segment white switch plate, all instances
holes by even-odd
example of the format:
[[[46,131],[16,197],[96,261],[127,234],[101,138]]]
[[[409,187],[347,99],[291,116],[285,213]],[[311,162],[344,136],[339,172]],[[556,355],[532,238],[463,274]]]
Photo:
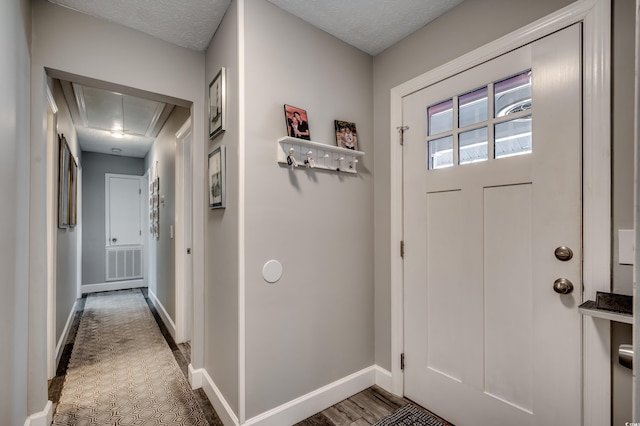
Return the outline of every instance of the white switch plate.
[[[618,263],[625,265],[634,265],[634,230],[618,230]]]

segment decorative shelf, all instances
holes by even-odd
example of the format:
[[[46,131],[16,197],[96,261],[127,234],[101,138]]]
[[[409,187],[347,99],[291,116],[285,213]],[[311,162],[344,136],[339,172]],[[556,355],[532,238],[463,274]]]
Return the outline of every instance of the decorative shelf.
[[[284,137],[277,140],[277,159],[278,163],[293,167],[319,169],[329,170],[348,173],[357,174],[357,167],[358,159],[366,154],[364,152],[352,150],[340,147],[292,137]],[[295,164],[290,164],[287,160],[290,155],[295,159]]]
[[[597,292],[596,297],[596,301],[588,300],[579,306],[579,312],[584,315],[587,315],[607,320],[629,324],[633,324],[633,300],[632,296],[621,295],[611,293]]]

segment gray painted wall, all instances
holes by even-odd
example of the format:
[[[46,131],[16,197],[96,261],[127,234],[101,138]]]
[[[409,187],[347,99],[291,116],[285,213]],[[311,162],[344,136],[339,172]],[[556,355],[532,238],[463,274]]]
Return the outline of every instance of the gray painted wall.
[[[77,272],[78,226],[71,228],[57,228],[56,254],[56,331],[55,342],[59,342],[76,299],[77,289]],[[57,134],[64,134],[72,154],[78,163],[79,169],[83,165],[79,157],[80,151],[76,133],[67,104],[58,80],[50,80],[50,86],[58,109],[57,118]],[[59,176],[58,163],[56,160],[56,171],[55,176]],[[58,143],[56,138],[53,150],[57,149]],[[56,195],[58,190],[57,183],[55,187]],[[82,219],[78,216],[78,225]]]
[[[175,107],[144,160],[144,169],[149,170],[152,165],[158,164],[157,174],[160,178],[160,196],[164,198],[164,203],[160,205],[160,239],[151,239],[148,253],[156,258],[154,264],[156,268],[155,274],[156,280],[153,289],[157,298],[175,324],[175,239],[171,237],[170,227],[175,228],[175,171],[176,133],[188,118],[190,114],[189,108]]]
[[[245,217],[246,389],[246,416],[250,418],[372,365],[374,361],[373,190],[373,100],[372,96],[373,78],[371,57],[263,0],[246,1],[246,134],[245,145],[246,213]],[[286,134],[283,106],[285,102],[307,110],[312,140],[335,146],[334,119],[356,122],[361,149],[367,153],[358,166],[358,176],[300,168],[293,171],[276,163],[276,140]],[[271,258],[280,261],[284,268],[282,280],[268,285],[262,278],[262,266]]]
[[[82,152],[83,166],[82,206],[83,216],[82,251],[82,285],[106,283],[105,248],[105,173],[111,173],[140,176],[144,175],[145,169],[144,159],[90,152]]]
[[[5,58],[0,62],[0,102],[0,133],[2,137],[3,154],[0,158],[0,192],[4,198],[0,208],[0,270],[2,274],[2,296],[0,300],[0,321],[3,325],[0,334],[4,347],[0,354],[0,379],[5,385],[0,387],[0,424],[13,425],[22,425],[30,412],[28,408],[28,342],[27,338],[29,309],[28,303],[29,213],[29,191],[30,87],[30,46],[31,25],[30,0],[0,2],[0,50]]]
[[[226,209],[210,210],[205,207],[205,281],[204,297],[205,301],[204,321],[205,325],[205,368],[216,384],[233,410],[238,414],[239,406],[239,371],[238,344],[239,340],[238,267],[238,244],[239,202],[238,187],[240,178],[238,168],[238,75],[237,2],[233,0],[206,53],[206,88],[222,66],[226,67],[227,80],[226,103],[227,111],[226,132],[205,144],[206,151],[202,153],[201,161],[205,163],[205,173],[208,169],[207,161],[209,153],[222,144],[226,149]],[[204,206],[208,206],[208,191],[201,194]],[[208,128],[204,131],[208,134]]]

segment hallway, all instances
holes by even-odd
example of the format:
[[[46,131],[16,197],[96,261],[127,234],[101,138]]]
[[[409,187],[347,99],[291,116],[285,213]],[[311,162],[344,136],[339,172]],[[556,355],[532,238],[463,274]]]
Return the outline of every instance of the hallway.
[[[164,327],[150,302],[139,289],[90,294],[81,300],[56,377],[49,383],[49,398],[56,404],[53,425],[92,424],[144,424],[146,420],[162,425],[222,425],[202,390],[192,391],[187,381],[188,345],[177,346]]]

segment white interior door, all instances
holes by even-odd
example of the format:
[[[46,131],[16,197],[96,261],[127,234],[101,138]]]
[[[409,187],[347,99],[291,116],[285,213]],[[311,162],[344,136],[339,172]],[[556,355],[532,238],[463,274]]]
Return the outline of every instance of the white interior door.
[[[192,141],[191,120],[189,119],[176,134],[176,193],[176,295],[176,342],[190,341],[193,323],[192,300],[192,258],[191,254],[192,240],[192,210],[191,151]]]
[[[520,425],[581,425],[581,319],[577,308],[581,298],[581,32],[578,24],[403,98],[403,124],[409,127],[404,136],[405,334],[405,395],[459,426]],[[573,252],[573,258],[561,261],[557,247],[569,247]],[[559,278],[570,280],[574,288],[570,294],[559,294],[569,286]]]
[[[142,190],[141,177],[137,176],[106,174],[105,179],[106,209],[106,247],[142,245]]]

